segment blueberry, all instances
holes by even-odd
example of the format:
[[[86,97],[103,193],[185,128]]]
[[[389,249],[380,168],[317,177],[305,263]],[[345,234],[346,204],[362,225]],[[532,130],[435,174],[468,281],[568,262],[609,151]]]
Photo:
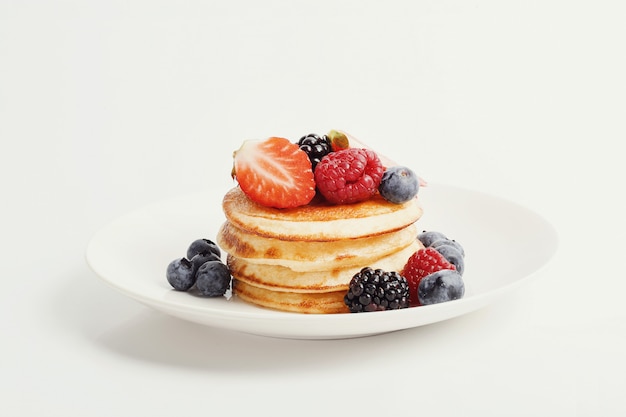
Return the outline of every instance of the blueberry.
[[[419,188],[419,181],[417,175],[409,168],[402,166],[394,166],[387,169],[383,175],[378,189],[382,197],[393,203],[400,204],[407,202],[417,195]]]
[[[224,295],[230,287],[231,277],[229,269],[223,262],[217,261],[208,261],[199,268],[196,274],[196,287],[199,293],[204,296],[215,297]]]
[[[172,261],[168,266],[166,272],[167,280],[174,289],[180,291],[187,291],[195,284],[195,269],[192,262],[185,258],[180,258]]]
[[[437,231],[422,231],[424,232],[420,233],[417,237],[424,246],[428,247],[433,243],[438,240],[445,239],[445,240],[449,239],[442,233]]]
[[[458,250],[462,256],[466,256],[465,255],[464,249],[461,244],[454,240],[448,239],[440,239],[431,243],[430,247],[437,249],[441,246],[445,245],[452,246]]]
[[[461,276],[457,271],[449,270],[440,270],[424,277],[420,282],[418,286],[418,297],[420,304],[427,305],[450,301],[462,298],[465,290],[464,283]]]
[[[210,240],[206,239],[198,239],[193,241],[187,250],[187,258],[192,259],[196,255],[203,252],[211,252],[215,254],[219,257],[221,257],[221,252],[217,244]]]
[[[212,252],[202,252],[197,254],[191,259],[194,269],[195,274],[203,264],[209,261],[220,261],[221,263],[221,258],[216,254]]]
[[[464,258],[462,254],[454,247],[450,245],[442,245],[436,248],[436,249],[445,259],[456,267],[456,271],[462,276],[464,272]]]

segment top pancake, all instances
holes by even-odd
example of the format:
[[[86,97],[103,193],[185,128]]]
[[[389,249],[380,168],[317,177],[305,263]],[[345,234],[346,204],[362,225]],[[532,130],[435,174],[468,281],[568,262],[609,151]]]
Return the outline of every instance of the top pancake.
[[[416,222],[421,216],[423,212],[417,199],[401,204],[390,203],[378,195],[358,203],[343,205],[332,205],[317,197],[308,205],[289,209],[280,209],[262,206],[249,199],[238,186],[225,193],[223,201],[223,210],[228,220],[241,229],[263,236],[285,240],[314,241],[333,241],[341,239],[351,239],[377,235],[401,229]]]

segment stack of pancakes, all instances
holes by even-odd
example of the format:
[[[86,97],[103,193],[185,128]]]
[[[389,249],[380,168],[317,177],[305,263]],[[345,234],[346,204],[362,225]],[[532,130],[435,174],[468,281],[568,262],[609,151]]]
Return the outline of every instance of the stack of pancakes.
[[[365,266],[391,271],[401,271],[409,257],[422,246],[417,239],[417,229],[414,223],[422,216],[422,210],[416,198],[404,204],[389,203],[378,195],[363,202],[347,205],[332,205],[321,199],[315,199],[308,205],[290,209],[278,209],[262,206],[248,199],[239,187],[234,187],[223,198],[223,209],[227,219],[218,232],[217,243],[227,254],[227,263],[233,277],[233,293],[241,299],[267,308],[304,313],[338,313],[349,312],[343,301],[351,278]]]

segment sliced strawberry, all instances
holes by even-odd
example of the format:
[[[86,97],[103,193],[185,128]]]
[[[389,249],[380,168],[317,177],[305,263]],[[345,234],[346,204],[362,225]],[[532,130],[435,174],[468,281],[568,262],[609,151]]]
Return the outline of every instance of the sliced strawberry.
[[[262,205],[277,208],[292,208],[308,204],[315,195],[315,183],[311,163],[306,153],[300,149],[298,145],[284,138],[276,137],[271,137],[260,141],[245,141],[239,150],[234,152],[233,175],[244,193],[252,200]]]

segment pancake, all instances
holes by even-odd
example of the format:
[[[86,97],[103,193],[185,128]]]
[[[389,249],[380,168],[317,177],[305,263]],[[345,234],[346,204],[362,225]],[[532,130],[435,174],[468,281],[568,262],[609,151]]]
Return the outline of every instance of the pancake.
[[[314,314],[349,313],[343,301],[352,277],[364,267],[380,268],[386,271],[401,271],[410,256],[423,246],[417,239],[417,228],[414,224],[423,214],[417,198],[403,204],[394,204],[377,195],[356,204],[335,205],[317,197],[308,205],[286,209],[280,209],[263,206],[250,200],[239,187],[234,187],[224,195],[222,206],[226,219],[217,235],[217,244],[227,253],[227,263],[233,279],[233,294],[240,299],[263,307],[285,311]]]
[[[312,271],[324,271],[340,269],[352,266],[358,266],[367,265],[376,260],[406,247],[416,241],[418,232],[415,225],[411,225],[400,230],[368,237],[355,239],[345,239],[325,242],[311,241],[288,241],[257,235],[238,228],[228,221],[222,225],[217,235],[217,244],[224,250],[232,256],[248,263],[283,266],[295,271],[305,272]]]
[[[423,246],[418,240],[414,240],[410,245],[401,250],[380,258],[370,263],[340,269],[321,271],[299,272],[283,266],[252,263],[228,254],[227,263],[233,277],[252,286],[278,292],[317,293],[347,291],[349,283],[353,276],[366,266],[382,269],[388,271],[401,271],[411,255]]]
[[[390,203],[378,195],[358,203],[343,205],[333,205],[317,197],[309,205],[288,209],[279,209],[263,206],[251,201],[237,185],[226,193],[223,199],[222,207],[227,220],[237,227],[253,234],[290,241],[333,241],[368,237],[400,230],[416,222],[421,216],[423,212],[417,198],[403,204]]]
[[[314,293],[316,294],[304,293],[278,292],[252,286],[236,279],[233,282],[233,292],[241,299],[247,302],[263,307],[277,310],[309,314],[326,314],[349,313],[349,310],[343,301],[346,291],[339,291],[324,293]]]

